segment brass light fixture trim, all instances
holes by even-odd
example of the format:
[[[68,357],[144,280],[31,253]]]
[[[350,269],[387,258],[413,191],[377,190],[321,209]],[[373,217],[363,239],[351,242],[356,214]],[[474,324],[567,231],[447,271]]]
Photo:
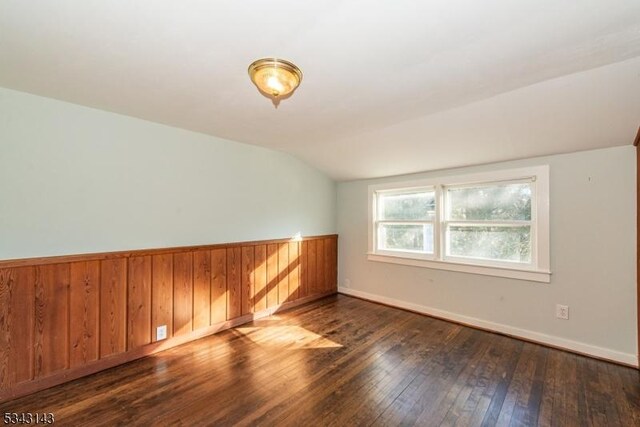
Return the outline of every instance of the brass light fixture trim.
[[[275,105],[281,99],[292,93],[299,85],[302,80],[302,71],[292,62],[276,58],[263,58],[253,62],[247,70],[252,81],[262,93],[272,98]]]

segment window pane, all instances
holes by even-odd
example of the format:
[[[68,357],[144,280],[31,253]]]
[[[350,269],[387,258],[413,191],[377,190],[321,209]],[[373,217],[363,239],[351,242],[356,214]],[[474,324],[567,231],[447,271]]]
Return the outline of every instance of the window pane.
[[[490,227],[474,226],[452,226],[448,226],[448,255],[484,259],[489,260],[510,261],[526,263],[531,262],[531,242],[529,226],[518,227],[494,226]]]
[[[433,254],[433,224],[413,225],[380,224],[378,231],[378,249],[385,250],[394,250],[415,251],[429,254]]]
[[[531,183],[519,183],[517,184],[500,184],[485,186],[447,189],[449,212],[449,220],[531,220]]]
[[[427,192],[421,192],[398,194],[381,194],[378,199],[379,206],[378,213],[380,220],[433,220],[435,216],[435,194],[433,191]]]

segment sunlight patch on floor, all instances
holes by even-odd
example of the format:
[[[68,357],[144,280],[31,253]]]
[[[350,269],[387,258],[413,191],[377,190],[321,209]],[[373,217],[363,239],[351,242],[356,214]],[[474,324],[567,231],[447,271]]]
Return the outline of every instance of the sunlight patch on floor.
[[[291,350],[304,349],[335,348],[340,348],[342,345],[299,326],[271,326],[257,327],[238,327],[233,330],[261,346],[273,348],[279,348]]]

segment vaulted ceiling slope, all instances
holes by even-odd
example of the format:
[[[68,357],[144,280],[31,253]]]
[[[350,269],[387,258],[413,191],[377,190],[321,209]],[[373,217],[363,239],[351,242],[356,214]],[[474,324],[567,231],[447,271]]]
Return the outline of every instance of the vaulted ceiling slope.
[[[0,5],[0,86],[51,97],[222,137],[290,152],[339,180],[396,174],[632,143],[640,116],[640,0],[584,0],[578,1],[536,0],[396,0],[392,1],[346,0],[303,1],[295,0],[201,0],[75,1],[4,0]],[[301,88],[277,109],[250,84],[246,71],[249,62],[269,55],[292,60],[305,71]]]

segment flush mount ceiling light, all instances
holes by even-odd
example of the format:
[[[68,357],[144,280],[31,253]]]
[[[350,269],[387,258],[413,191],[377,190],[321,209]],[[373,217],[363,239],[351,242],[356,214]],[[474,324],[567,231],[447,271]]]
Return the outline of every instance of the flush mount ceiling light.
[[[264,58],[253,62],[247,70],[252,81],[262,93],[271,98],[276,106],[281,99],[288,97],[299,85],[302,79],[302,71],[294,64],[285,60],[274,58]]]

